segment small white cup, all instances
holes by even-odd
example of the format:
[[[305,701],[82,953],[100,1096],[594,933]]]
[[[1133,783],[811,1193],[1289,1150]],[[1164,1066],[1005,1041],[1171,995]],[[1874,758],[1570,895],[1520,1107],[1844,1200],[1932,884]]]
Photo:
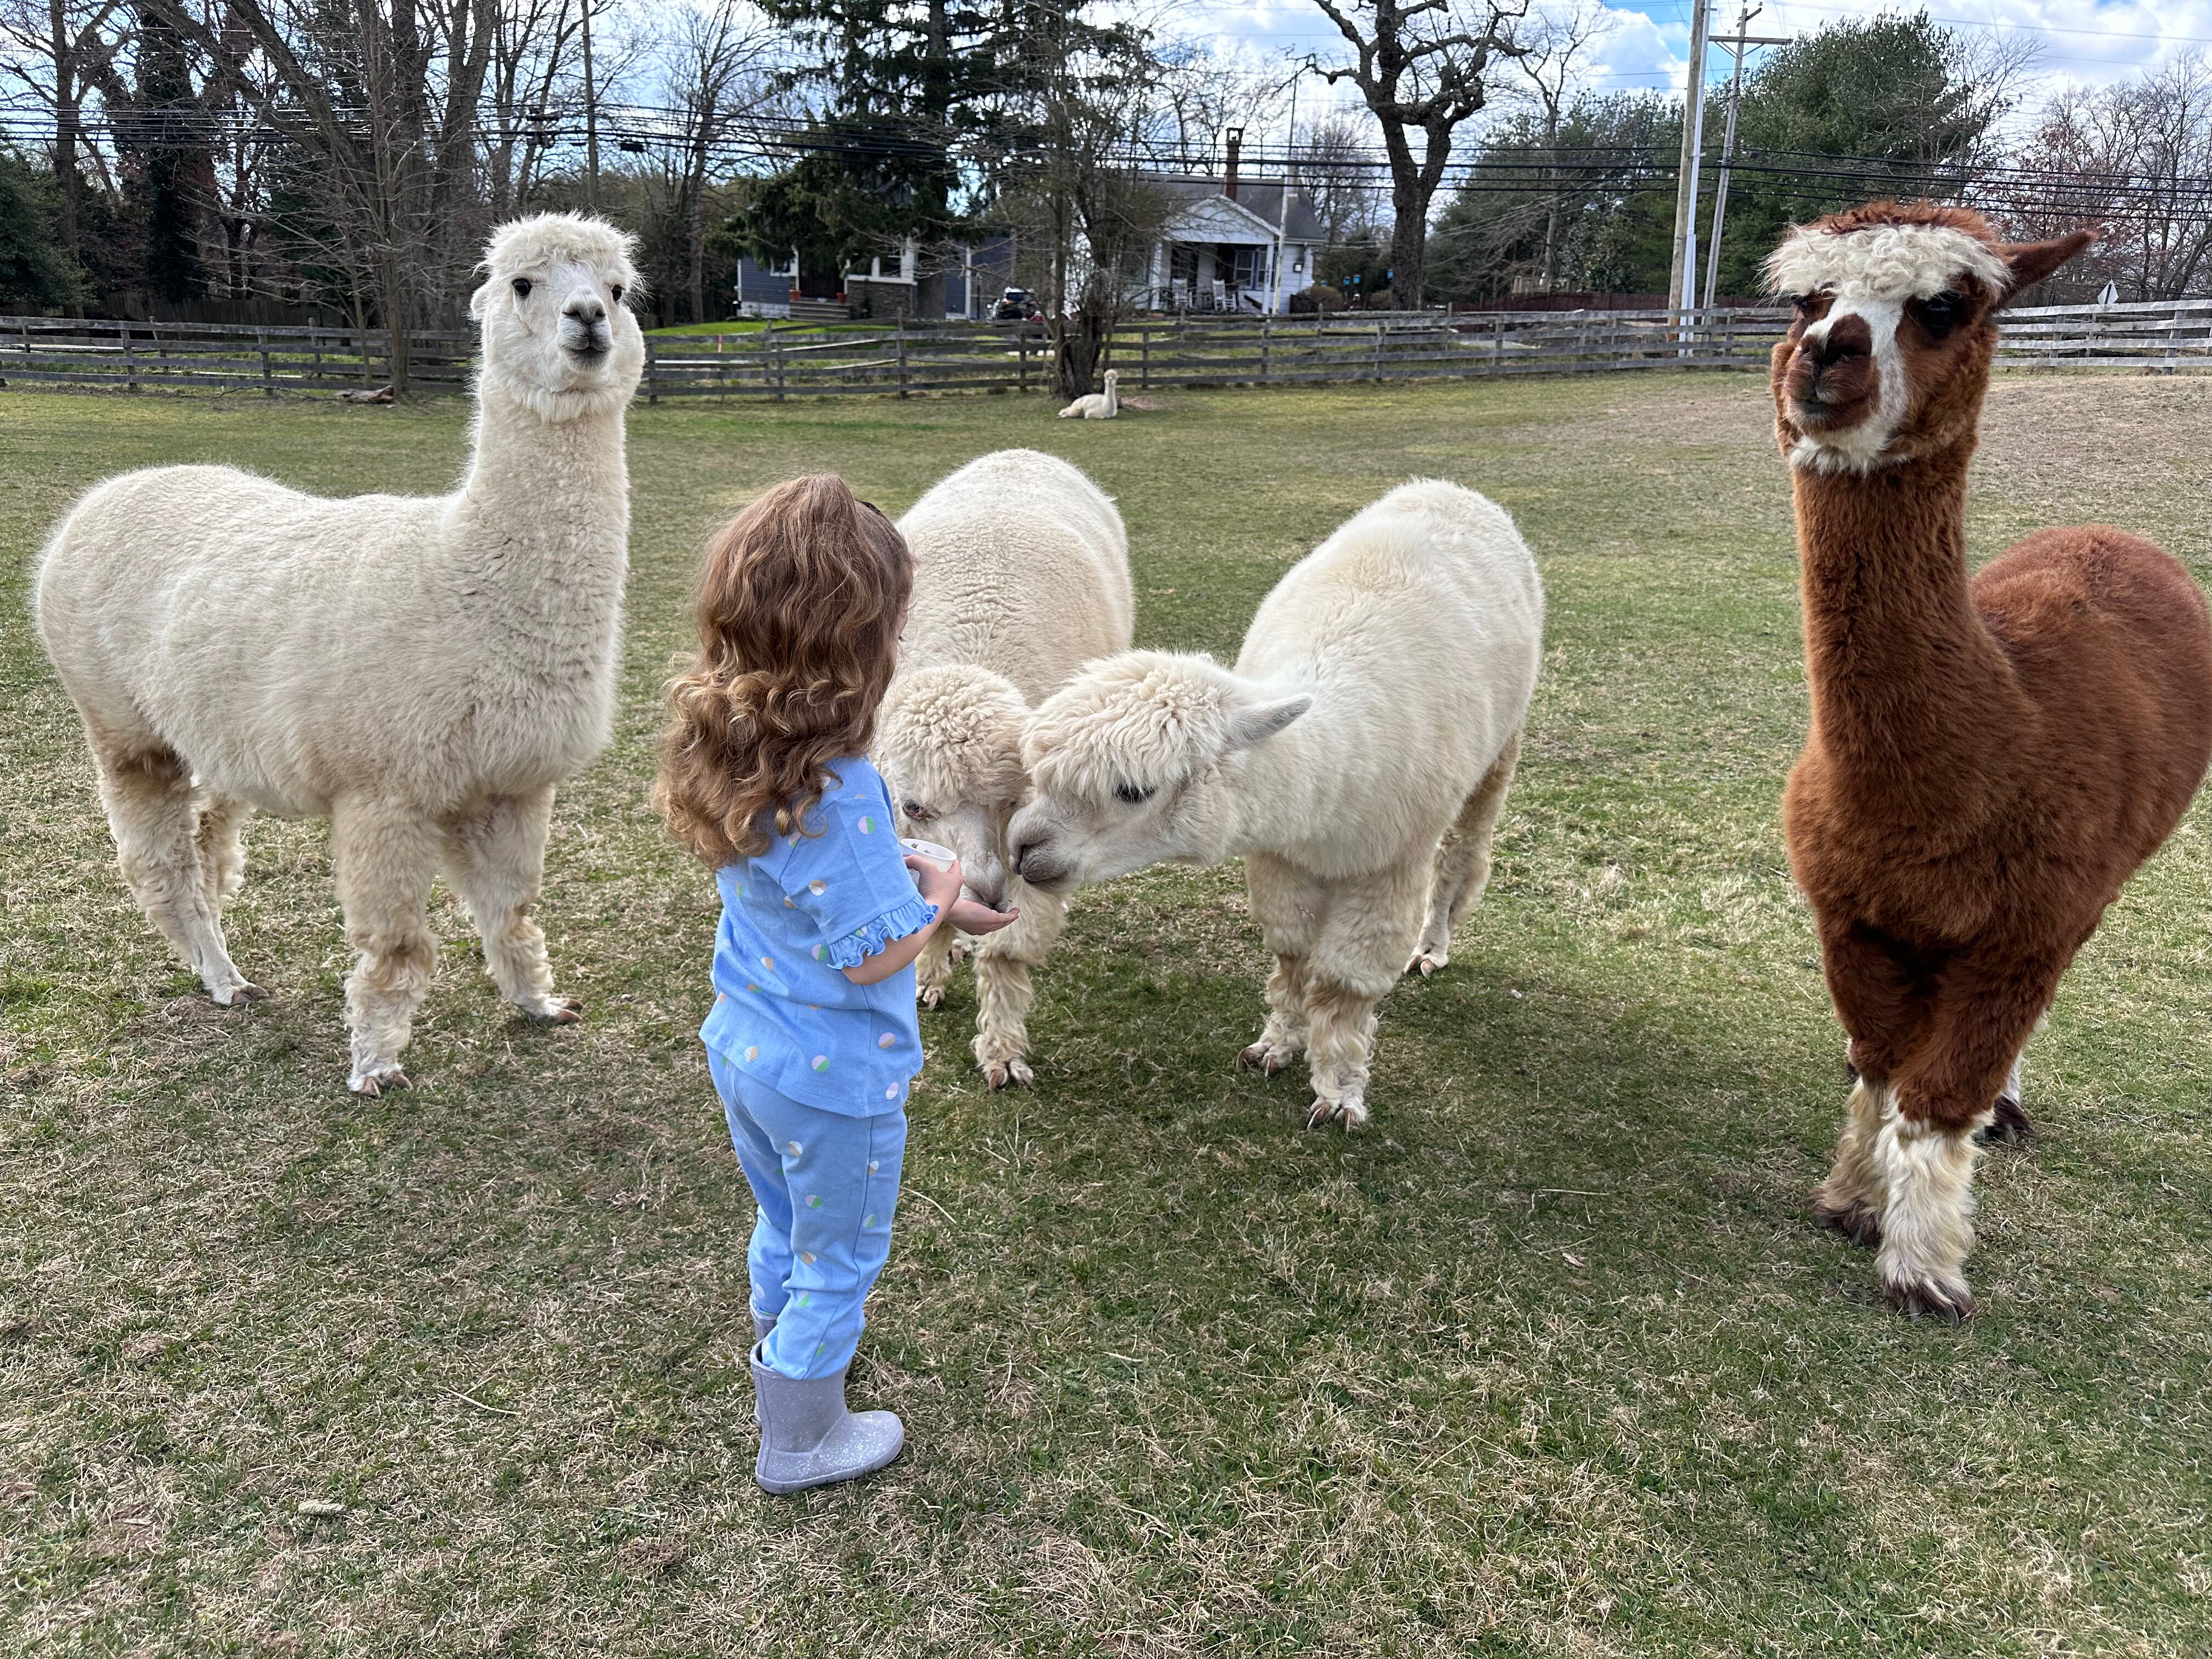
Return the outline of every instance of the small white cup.
[[[918,839],[901,838],[900,845],[908,853],[927,860],[940,872],[949,871],[957,860],[957,855],[953,850],[939,844]]]

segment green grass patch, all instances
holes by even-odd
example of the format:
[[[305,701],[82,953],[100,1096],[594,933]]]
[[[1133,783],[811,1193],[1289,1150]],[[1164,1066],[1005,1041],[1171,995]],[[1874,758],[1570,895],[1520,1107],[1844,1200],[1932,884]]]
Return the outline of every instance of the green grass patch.
[[[218,1012],[143,922],[118,877],[75,718],[25,623],[30,563],[74,494],[125,466],[223,459],[322,491],[441,489],[461,469],[466,410],[21,394],[0,398],[0,683],[10,726],[0,817],[0,1630],[14,1652],[149,1654],[2196,1654],[2212,1627],[2212,1045],[2204,1020],[2212,888],[2202,808],[2112,911],[2028,1056],[2036,1143],[1984,1165],[1977,1320],[1963,1332],[1899,1320],[1880,1304],[1869,1259],[1807,1218],[1843,1103],[1842,1048],[1778,841],[1775,800],[1805,720],[1787,489],[1753,378],[1626,379],[1174,395],[1115,423],[1059,423],[1036,398],[637,409],[631,422],[635,541],[617,740],[561,797],[542,917],[585,1025],[544,1032],[506,1017],[455,906],[435,902],[447,956],[406,1060],[416,1090],[365,1103],[345,1093],[341,944],[323,825],[257,821],[230,939],[270,1003]],[[752,1488],[743,1248],[752,1215],[693,1036],[708,996],[714,890],[666,844],[645,800],[661,678],[684,640],[696,553],[712,527],[773,479],[831,466],[893,513],[974,454],[1018,443],[1068,456],[1118,498],[1132,533],[1142,643],[1232,653],[1258,598],[1334,524],[1411,473],[1456,477],[1514,510],[1550,587],[1547,665],[1490,891],[1443,974],[1385,1001],[1367,1134],[1303,1132],[1304,1083],[1239,1074],[1266,969],[1236,871],[1157,871],[1081,895],[1032,1014],[1039,1086],[994,1097],[969,1067],[972,981],[926,1018],[907,1196],[854,1389],[907,1417],[912,1451],[875,1481],[789,1501]],[[1978,558],[2037,523],[2102,518],[2155,533],[2206,573],[2212,383],[2008,378],[1994,394],[1972,530]]]

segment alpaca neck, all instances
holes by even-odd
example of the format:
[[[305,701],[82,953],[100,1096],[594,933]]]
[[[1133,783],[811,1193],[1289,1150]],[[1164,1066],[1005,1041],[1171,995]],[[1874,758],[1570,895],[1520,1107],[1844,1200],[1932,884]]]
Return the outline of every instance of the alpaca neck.
[[[2003,732],[2018,727],[2029,713],[2008,659],[1971,602],[1964,525],[1966,472],[1973,446],[1972,432],[1946,448],[1863,474],[1796,469],[1794,488],[1799,537],[1808,674],[1815,738],[1831,763],[1893,789],[1923,787],[1932,802],[1964,800],[1967,787],[2008,752]]]
[[[470,465],[459,495],[463,510],[496,514],[514,534],[518,551],[540,542],[552,543],[567,556],[581,550],[583,541],[612,534],[614,557],[622,559],[629,518],[623,407],[617,403],[558,421],[547,421],[522,399],[488,378],[479,387]]]
[[[1104,382],[1104,411],[1109,416],[1118,413],[1117,383],[1111,379]]]

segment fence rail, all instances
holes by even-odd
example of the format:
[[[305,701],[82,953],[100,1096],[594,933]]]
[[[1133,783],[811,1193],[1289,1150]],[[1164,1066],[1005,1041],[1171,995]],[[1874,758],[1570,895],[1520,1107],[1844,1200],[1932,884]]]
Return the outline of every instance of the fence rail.
[[[1117,331],[1109,357],[1125,391],[1243,385],[1296,385],[1713,368],[1762,368],[1789,319],[1783,309],[1736,307],[1680,315],[1666,311],[1505,312],[1245,319],[1209,316],[1133,321]],[[784,398],[842,394],[912,395],[957,391],[1038,392],[1049,386],[1051,345],[1043,328],[898,323],[881,327],[770,325],[738,334],[648,337],[644,398]],[[162,386],[309,394],[384,383],[389,377],[392,342],[385,331],[0,317],[0,380],[137,389]],[[2023,309],[2003,316],[1999,362],[2023,368],[2134,368],[2154,371],[2212,368],[2212,301]],[[412,380],[428,390],[465,386],[477,345],[471,332],[412,332],[407,337]]]

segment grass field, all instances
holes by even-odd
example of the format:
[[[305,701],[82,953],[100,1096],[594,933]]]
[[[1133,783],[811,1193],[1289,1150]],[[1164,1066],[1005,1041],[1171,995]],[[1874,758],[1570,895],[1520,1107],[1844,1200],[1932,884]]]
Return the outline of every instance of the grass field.
[[[0,670],[9,732],[0,782],[0,1646],[31,1654],[763,1654],[2203,1655],[2212,1647],[2212,1040],[2206,1029],[2212,876],[2203,808],[2107,918],[2029,1056],[2036,1144],[1988,1159],[1972,1325],[1911,1324],[1881,1305],[1869,1258],[1807,1218],[1844,1099],[1842,1049],[1783,860],[1774,804],[1805,718],[1787,495],[1756,379],[1703,377],[1175,396],[1117,423],[1057,423],[1038,399],[638,410],[628,655],[615,746],[562,796],[543,917],[585,1025],[544,1032],[504,1016],[456,908],[436,902],[447,954],[407,1059],[416,1090],[365,1103],[345,1093],[339,934],[321,825],[258,822],[232,949],[271,1001],[218,1012],[143,923],[117,875],[75,721],[25,624],[27,568],[45,526],[94,478],[153,461],[231,459],[321,491],[442,488],[460,464],[465,412],[10,394],[0,398]],[[1385,1002],[1368,1133],[1304,1133],[1303,1080],[1239,1074],[1265,972],[1236,872],[1157,872],[1082,895],[1033,1017],[1038,1087],[994,1097],[968,1071],[972,981],[931,1015],[897,1242],[854,1375],[856,1395],[905,1413],[912,1451],[870,1484],[781,1501],[751,1486],[742,1242],[751,1217],[696,1043],[714,916],[711,884],[665,846],[644,798],[659,696],[703,534],[769,480],[832,466],[894,513],[958,461],[1015,442],[1067,454],[1121,499],[1138,565],[1139,642],[1231,652],[1259,595],[1336,522],[1410,472],[1457,477],[1519,515],[1551,592],[1547,667],[1491,892],[1444,973]],[[2155,533],[2212,577],[2212,380],[2007,379],[1994,392],[1973,524],[1977,558],[2039,522],[2102,517]]]

